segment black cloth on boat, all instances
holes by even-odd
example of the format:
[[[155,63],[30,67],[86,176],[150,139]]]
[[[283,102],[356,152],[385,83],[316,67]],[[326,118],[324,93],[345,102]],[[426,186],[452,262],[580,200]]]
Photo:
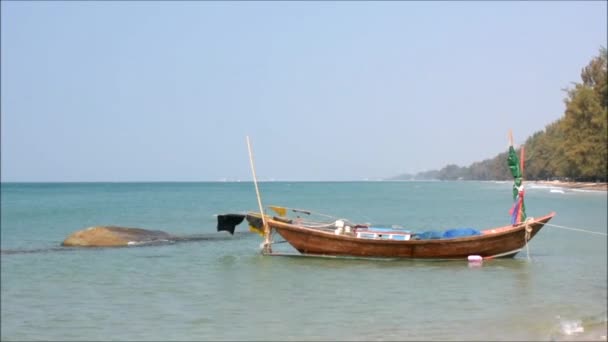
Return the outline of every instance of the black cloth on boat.
[[[247,220],[250,225],[251,226],[260,230],[263,230],[264,225],[263,222],[262,217],[257,215],[247,215]]]
[[[241,223],[244,219],[246,215],[242,214],[226,214],[222,215],[218,215],[217,218],[218,223],[217,224],[217,231],[227,231],[233,235],[235,230],[235,227]]]

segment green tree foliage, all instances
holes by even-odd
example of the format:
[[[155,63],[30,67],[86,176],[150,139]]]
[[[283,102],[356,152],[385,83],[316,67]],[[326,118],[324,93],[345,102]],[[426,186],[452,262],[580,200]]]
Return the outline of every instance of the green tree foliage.
[[[567,178],[568,166],[563,157],[566,149],[563,143],[564,139],[564,134],[559,121],[548,125],[545,130],[534,133],[525,143],[526,152],[524,178],[536,180],[544,180],[556,178]]]
[[[568,168],[560,170],[565,176],[576,180],[589,181],[601,180],[606,181],[608,172],[607,168],[608,158],[608,114],[607,57],[605,48],[602,48],[599,56],[595,58],[582,70],[581,77],[584,82],[576,84],[573,89],[568,90],[568,96],[565,101],[566,105],[565,116],[559,122],[563,131],[564,158],[563,165]]]
[[[564,101],[566,106],[564,117],[550,124],[542,131],[537,132],[527,139],[524,145],[526,152],[525,158],[524,179],[532,180],[565,179],[580,181],[597,181],[606,182],[608,178],[608,79],[607,64],[608,58],[606,48],[602,47],[599,52],[581,72],[581,83],[575,83],[573,88],[567,90],[567,95]],[[467,167],[461,167],[451,164],[437,171],[426,171],[413,176],[408,174],[408,179],[473,180],[507,180],[512,178],[507,165],[507,152],[506,151],[493,158],[474,163]],[[401,176],[394,179],[403,179]]]

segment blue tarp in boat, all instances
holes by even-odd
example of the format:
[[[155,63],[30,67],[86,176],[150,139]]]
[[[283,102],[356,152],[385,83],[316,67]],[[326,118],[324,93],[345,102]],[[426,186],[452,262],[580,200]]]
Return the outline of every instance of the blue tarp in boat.
[[[433,230],[431,231],[426,231],[421,233],[417,233],[415,239],[423,240],[434,239],[445,239],[461,237],[481,235],[481,232],[475,229],[471,228],[452,228],[454,229],[449,229],[443,232]]]
[[[422,240],[433,239],[439,239],[443,238],[443,233],[438,231],[427,231],[420,233],[416,234],[416,239]]]
[[[481,232],[475,229],[471,228],[453,228],[455,229],[450,229],[445,231],[443,234],[443,238],[452,238],[461,237],[472,236],[481,235]]]

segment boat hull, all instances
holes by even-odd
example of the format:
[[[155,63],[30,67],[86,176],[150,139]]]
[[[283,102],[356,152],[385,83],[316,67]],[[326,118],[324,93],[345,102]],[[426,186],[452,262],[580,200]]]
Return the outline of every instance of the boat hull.
[[[470,255],[478,255],[485,258],[512,257],[524,247],[527,241],[531,240],[550,219],[554,217],[555,213],[550,214],[521,224],[483,230],[481,235],[448,239],[418,240],[400,241],[396,240],[366,239],[348,235],[337,235],[332,232],[323,231],[274,220],[269,220],[268,224],[300,253],[307,254],[341,256],[394,258],[431,259],[461,259],[466,258]],[[528,229],[529,235],[526,242],[526,228]]]

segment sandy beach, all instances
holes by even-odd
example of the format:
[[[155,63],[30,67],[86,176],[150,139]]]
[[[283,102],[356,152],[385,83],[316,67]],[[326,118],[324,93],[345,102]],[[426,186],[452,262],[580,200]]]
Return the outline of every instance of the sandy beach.
[[[559,187],[572,189],[589,190],[604,191],[608,191],[608,183],[581,182],[570,182],[560,181],[554,180],[556,181],[530,181],[529,183],[540,185]]]

